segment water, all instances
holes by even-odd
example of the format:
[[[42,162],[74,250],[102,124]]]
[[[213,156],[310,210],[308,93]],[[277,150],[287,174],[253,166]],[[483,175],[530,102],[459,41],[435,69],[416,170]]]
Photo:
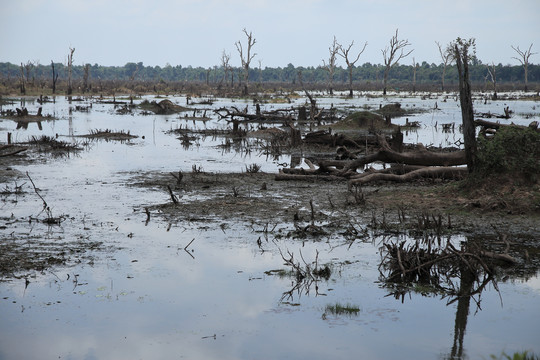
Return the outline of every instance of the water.
[[[228,220],[224,229],[219,221],[168,224],[155,217],[147,224],[140,206],[169,202],[166,191],[152,191],[130,186],[134,176],[147,171],[189,172],[195,164],[210,172],[244,171],[247,164],[260,163],[263,171],[276,172],[280,163],[291,161],[287,155],[276,160],[260,153],[239,154],[218,148],[223,139],[201,138],[187,149],[168,130],[187,125],[201,128],[226,127],[224,121],[213,118],[206,123],[187,121],[176,115],[116,115],[112,106],[95,104],[89,113],[69,112],[69,103],[59,96],[54,103],[43,104],[43,114],[55,114],[58,120],[43,123],[42,132],[32,122],[26,130],[16,130],[13,121],[0,120],[0,139],[12,131],[15,142],[25,140],[32,135],[59,135],[61,139],[80,143],[83,139],[69,136],[85,134],[95,129],[128,130],[139,137],[126,143],[91,141],[88,149],[75,155],[13,166],[18,170],[29,173],[55,215],[66,215],[61,226],[50,227],[36,223],[29,227],[19,222],[12,228],[0,229],[3,238],[13,231],[61,241],[101,241],[112,249],[96,251],[78,265],[49,269],[29,279],[14,279],[0,283],[0,359],[64,358],[69,359],[277,359],[341,359],[358,358],[383,359],[406,358],[424,359],[443,358],[488,358],[490,354],[528,350],[540,353],[540,280],[537,274],[526,280],[499,281],[499,292],[490,285],[481,293],[481,311],[472,301],[451,303],[436,296],[409,295],[397,300],[379,285],[380,237],[350,244],[337,234],[320,241],[301,241],[281,238],[262,242],[262,250],[256,245],[261,233],[254,233],[248,223]],[[408,117],[422,124],[418,131],[408,134],[404,140],[446,146],[460,139],[460,134],[446,134],[436,125],[461,120],[457,101],[411,97],[398,100],[405,106],[432,107],[437,100],[438,109]],[[289,251],[310,261],[319,253],[319,264],[333,263],[333,273],[329,280],[319,282],[319,289],[287,294],[294,284],[292,278],[267,275],[266,271],[285,268],[279,250]],[[14,214],[15,218],[38,216],[42,204],[30,187],[14,203],[12,195],[0,204],[0,217]],[[338,98],[318,100],[321,106],[375,106],[395,101],[362,97],[352,100]],[[325,315],[326,304],[353,304],[360,309],[357,315]],[[538,118],[540,111],[532,101],[512,101],[507,103],[516,114],[533,113]],[[479,101],[475,102],[476,111],[502,113],[504,103]],[[220,99],[211,108],[234,104],[240,108],[252,104]],[[511,121],[526,125],[533,120],[517,114]],[[289,107],[294,104],[267,104],[267,108]],[[185,105],[185,98],[171,97],[172,102]],[[26,102],[31,114],[39,104]]]

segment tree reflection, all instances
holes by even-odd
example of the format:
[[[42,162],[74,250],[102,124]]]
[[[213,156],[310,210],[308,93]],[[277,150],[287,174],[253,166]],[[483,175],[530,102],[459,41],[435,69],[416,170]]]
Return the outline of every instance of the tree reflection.
[[[405,241],[390,243],[384,243],[381,249],[381,262],[379,266],[383,286],[391,290],[390,295],[403,302],[406,294],[416,293],[438,295],[447,300],[447,305],[457,303],[454,327],[454,335],[450,353],[444,358],[453,359],[461,359],[465,358],[464,342],[471,300],[475,301],[476,311],[481,310],[481,294],[490,283],[498,292],[498,287],[495,278],[496,269],[503,267],[509,268],[516,265],[517,261],[508,254],[508,246],[503,254],[487,251],[479,242],[470,240],[462,242],[459,250],[452,243],[451,238],[443,240],[439,237],[425,239],[409,244]]]

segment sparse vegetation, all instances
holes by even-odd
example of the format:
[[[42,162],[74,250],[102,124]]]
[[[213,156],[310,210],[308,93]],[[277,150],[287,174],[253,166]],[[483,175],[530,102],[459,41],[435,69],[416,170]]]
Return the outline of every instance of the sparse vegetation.
[[[358,306],[348,303],[345,305],[338,303],[334,303],[336,304],[330,304],[326,305],[324,314],[328,315],[329,314],[336,316],[344,315],[355,316],[359,314],[360,313],[360,309]]]

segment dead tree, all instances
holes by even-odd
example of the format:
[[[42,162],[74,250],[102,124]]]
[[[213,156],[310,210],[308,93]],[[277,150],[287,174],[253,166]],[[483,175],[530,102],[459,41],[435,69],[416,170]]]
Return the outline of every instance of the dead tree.
[[[22,62],[21,61],[20,70],[19,80],[20,86],[20,91],[22,95],[26,94],[26,85],[24,73],[24,66]]]
[[[25,65],[24,63],[24,67],[26,75],[26,82],[27,84],[30,83],[30,77],[32,70],[34,67],[34,62],[33,62],[29,60]],[[33,87],[34,83],[32,80],[32,85]]]
[[[446,67],[451,63],[452,57],[452,53],[447,50],[443,50],[442,45],[441,47],[440,43],[436,42],[436,43],[438,47],[439,51],[443,64],[443,70],[441,80],[441,91],[445,92],[444,91],[445,83]]]
[[[90,68],[90,64],[85,64],[84,68],[83,83],[83,93],[89,90],[89,82]],[[133,76],[132,75],[131,82],[133,82]],[[138,70],[138,67],[137,68]]]
[[[71,48],[70,46],[70,53],[68,56],[68,85],[67,94],[70,95],[72,94],[72,72],[73,54],[76,48]]]
[[[492,84],[493,82],[494,93],[492,97],[493,100],[497,100],[497,90],[496,71],[496,67],[494,63],[492,63],[492,66],[487,65],[488,73],[489,77],[490,76]]]
[[[345,59],[348,68],[349,76],[349,97],[353,98],[352,76],[352,70],[356,62],[357,62],[367,46],[368,43],[366,42],[361,50],[353,61],[349,58],[349,53],[351,49],[354,44],[353,40],[350,45],[346,48],[341,45],[339,45],[339,50],[338,55],[339,55]]]
[[[396,29],[396,33],[390,40],[389,46],[386,47],[382,52],[385,66],[383,82],[383,95],[386,95],[387,91],[387,86],[388,74],[391,68],[399,62],[403,58],[411,54],[413,50],[407,52],[403,52],[406,47],[412,45],[406,40],[398,40],[398,29]]]
[[[248,32],[244,27],[243,31],[247,38],[247,51],[244,55],[244,49],[241,42],[237,41],[235,44],[240,57],[243,70],[244,82],[244,86],[243,95],[246,96],[248,95],[249,67],[252,60],[257,54],[255,53],[251,54],[252,48],[256,42],[256,38],[253,38],[252,32]]]
[[[415,59],[413,56],[412,60],[413,72],[413,93],[415,93],[416,89],[416,79],[417,63],[416,64]]]
[[[227,84],[228,78],[228,74],[230,70],[230,63],[229,65],[230,58],[230,54],[227,54],[225,50],[223,50],[221,57],[221,63],[224,73],[224,75],[222,81],[223,82],[226,84]]]
[[[531,55],[537,54],[538,53],[533,53],[531,52],[532,46],[534,44],[531,44],[528,50],[524,51],[520,50],[518,45],[517,49],[513,46],[510,46],[520,55],[519,59],[518,57],[512,57],[518,60],[523,66],[524,68],[525,90],[526,91],[528,91],[528,71],[529,59]]]
[[[56,85],[58,78],[59,74],[55,72],[55,68],[54,63],[51,59],[52,73],[52,93],[55,94],[56,90]]]
[[[318,125],[320,125],[320,116],[323,110],[318,111],[316,101],[313,97],[305,87],[303,83],[302,76],[302,72],[298,70],[298,76],[299,82],[310,102],[310,120],[312,124],[317,118],[318,120]]]
[[[327,64],[323,58],[323,69],[328,73],[329,93],[333,96],[333,81],[336,65],[336,56],[340,48],[340,46],[337,42],[335,35],[332,44],[329,48],[329,58]]]
[[[453,55],[457,65],[459,78],[460,100],[462,115],[462,119],[465,151],[467,160],[467,167],[469,172],[473,172],[475,167],[476,159],[476,135],[475,130],[474,115],[468,66],[469,60],[469,53],[472,49],[473,56],[475,51],[475,42],[474,37],[468,40],[464,40],[458,37],[456,41],[452,42],[450,46],[453,50]]]

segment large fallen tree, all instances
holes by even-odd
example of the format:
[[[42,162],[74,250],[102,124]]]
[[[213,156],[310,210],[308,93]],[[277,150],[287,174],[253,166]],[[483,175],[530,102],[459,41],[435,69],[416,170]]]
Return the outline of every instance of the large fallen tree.
[[[394,181],[401,182],[419,178],[462,178],[466,173],[466,167],[460,166],[466,164],[465,151],[443,152],[437,152],[429,151],[421,145],[415,151],[403,152],[397,152],[390,147],[384,136],[376,135],[380,147],[377,152],[351,160],[325,160],[317,161],[318,169],[311,161],[305,160],[310,169],[281,169],[275,180],[309,180],[309,176],[315,176],[321,179],[334,179],[339,176],[350,180],[350,185],[358,185],[374,181]],[[386,163],[395,165],[381,170],[371,170],[359,173],[358,169],[375,162],[381,162]]]

